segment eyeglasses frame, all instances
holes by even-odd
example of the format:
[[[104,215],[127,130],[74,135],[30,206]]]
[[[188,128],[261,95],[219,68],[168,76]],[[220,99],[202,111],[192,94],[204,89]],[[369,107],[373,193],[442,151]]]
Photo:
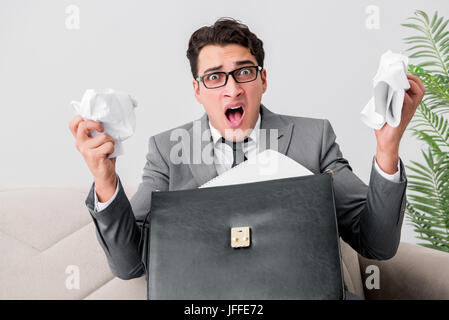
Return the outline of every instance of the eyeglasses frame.
[[[246,83],[254,81],[257,79],[258,75],[263,69],[263,67],[259,66],[244,66],[228,72],[222,71],[211,72],[203,75],[194,79],[198,82],[198,86],[200,81],[202,82],[205,88],[210,89],[214,89],[222,87],[226,85],[228,81],[229,75],[231,75],[236,83]],[[226,78],[224,84],[217,87],[213,87],[211,88],[206,86],[204,82],[204,77],[214,74],[218,74],[217,73],[225,74]],[[234,72],[235,72],[241,69],[245,69],[246,68],[256,68],[256,76],[253,80],[245,81],[238,81],[235,77]]]

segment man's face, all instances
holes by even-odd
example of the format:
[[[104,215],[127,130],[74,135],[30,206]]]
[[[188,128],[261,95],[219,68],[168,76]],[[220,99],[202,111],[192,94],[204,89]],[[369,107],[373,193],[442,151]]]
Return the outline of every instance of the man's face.
[[[237,83],[230,74],[226,85],[218,88],[210,89],[206,88],[202,82],[193,81],[193,85],[195,96],[198,102],[203,105],[211,123],[223,136],[230,140],[228,135],[224,133],[230,133],[235,137],[231,139],[239,141],[245,137],[238,133],[247,133],[249,129],[253,129],[258,117],[262,95],[266,90],[266,72],[264,68],[257,76],[255,81],[243,83]],[[224,45],[226,46],[212,45],[208,45],[202,48],[198,57],[198,76],[215,72],[222,71],[228,72],[244,66],[258,66],[257,61],[248,48],[235,44]],[[238,106],[242,108],[235,108]]]

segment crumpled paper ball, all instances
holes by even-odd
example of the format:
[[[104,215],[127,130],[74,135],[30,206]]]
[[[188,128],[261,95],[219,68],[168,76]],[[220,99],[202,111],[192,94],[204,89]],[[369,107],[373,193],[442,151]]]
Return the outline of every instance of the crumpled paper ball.
[[[373,79],[374,95],[361,112],[361,120],[368,126],[377,130],[382,128],[385,123],[393,127],[397,127],[400,123],[405,93],[410,87],[406,73],[408,69],[408,57],[401,54],[393,53],[390,49],[381,56],[379,67],[376,74]]]
[[[111,89],[107,89],[103,91],[96,91],[92,89],[87,89],[83,96],[81,102],[76,101],[72,101],[71,104],[75,111],[84,119],[98,121],[103,123],[104,132],[111,136],[115,141],[114,148],[114,152],[107,157],[114,158],[124,153],[122,142],[132,136],[135,131],[136,121],[134,109],[137,107],[137,102],[129,94]],[[95,137],[99,132],[92,130],[90,136]]]

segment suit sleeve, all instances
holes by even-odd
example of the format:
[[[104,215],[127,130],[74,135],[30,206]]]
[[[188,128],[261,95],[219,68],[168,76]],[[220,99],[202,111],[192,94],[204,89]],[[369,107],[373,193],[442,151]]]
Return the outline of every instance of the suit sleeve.
[[[382,176],[375,168],[375,156],[373,157],[369,186],[363,183],[353,172],[347,160],[343,158],[339,146],[336,142],[336,136],[328,120],[323,120],[323,126],[322,145],[320,161],[320,172],[330,169],[334,171],[334,190],[339,232],[340,236],[355,250],[366,258],[381,260],[392,258],[395,254],[399,245],[405,208],[407,179],[402,161],[399,158],[400,174],[399,182],[390,181]]]
[[[113,195],[108,201],[104,202],[99,202],[98,199],[96,192],[95,188],[94,190],[94,207],[96,212],[104,209],[114,200],[118,193],[119,187],[118,180],[117,182],[116,189]]]
[[[148,151],[146,158],[146,163],[144,167],[142,181],[138,187],[138,189],[130,201],[125,193],[120,178],[118,181],[118,193],[114,200],[104,209],[97,212],[94,210],[95,202],[94,198],[95,186],[93,182],[91,189],[85,202],[95,224],[97,238],[106,255],[109,266],[113,274],[122,279],[130,279],[139,277],[145,274],[145,270],[142,258],[143,248],[141,238],[141,228],[144,220],[151,208],[151,192],[157,190],[163,191],[168,190],[169,179],[168,174],[168,167],[159,152],[154,137],[150,137]]]

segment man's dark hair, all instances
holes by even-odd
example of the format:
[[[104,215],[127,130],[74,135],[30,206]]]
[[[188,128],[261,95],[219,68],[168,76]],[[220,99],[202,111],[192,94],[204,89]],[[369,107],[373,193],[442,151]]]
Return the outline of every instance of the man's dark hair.
[[[252,55],[256,58],[258,64],[263,68],[264,55],[263,42],[253,33],[249,29],[246,25],[232,18],[219,18],[212,26],[204,26],[194,32],[190,38],[187,53],[187,57],[190,61],[191,71],[194,78],[198,78],[198,57],[201,49],[207,45],[218,45],[237,44],[249,49]]]

